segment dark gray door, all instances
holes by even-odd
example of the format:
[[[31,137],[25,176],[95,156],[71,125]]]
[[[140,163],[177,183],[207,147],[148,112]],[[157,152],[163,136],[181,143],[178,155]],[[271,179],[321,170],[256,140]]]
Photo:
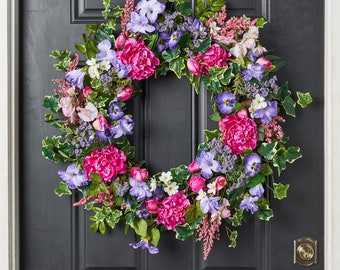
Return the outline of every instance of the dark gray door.
[[[314,98],[314,104],[302,112],[298,110],[298,119],[290,119],[286,129],[291,136],[291,144],[301,146],[304,158],[293,164],[283,175],[282,182],[287,182],[291,186],[287,200],[273,202],[274,218],[270,223],[251,222],[239,231],[238,248],[230,249],[224,236],[215,246],[207,261],[203,262],[201,246],[192,241],[180,242],[170,233],[163,236],[160,245],[161,254],[149,256],[142,252],[131,249],[127,244],[134,241],[132,234],[124,235],[123,228],[103,236],[90,232],[88,218],[82,209],[73,208],[71,198],[58,199],[53,192],[59,181],[57,174],[58,167],[41,157],[41,139],[55,131],[42,121],[46,112],[41,105],[43,96],[50,94],[54,86],[50,81],[61,76],[51,68],[53,60],[48,57],[52,49],[73,49],[74,42],[80,42],[85,23],[100,20],[100,0],[24,0],[20,6],[20,113],[19,126],[20,150],[20,269],[25,270],[100,270],[152,270],[161,269],[166,270],[233,269],[284,270],[305,268],[293,265],[293,240],[302,236],[312,237],[318,240],[319,261],[312,269],[323,269],[323,71],[323,40],[324,2],[319,0],[228,0],[229,15],[265,16],[270,22],[262,33],[261,39],[265,47],[274,49],[276,54],[282,56],[289,65],[279,73],[281,80],[288,80],[292,89],[311,92]],[[206,120],[205,97],[195,98],[187,81],[169,76],[145,82],[143,96],[134,101],[132,105],[137,123],[135,141],[139,157],[147,160],[151,171],[161,171],[182,164],[187,164],[191,161],[194,150],[201,137],[201,129],[213,125]]]

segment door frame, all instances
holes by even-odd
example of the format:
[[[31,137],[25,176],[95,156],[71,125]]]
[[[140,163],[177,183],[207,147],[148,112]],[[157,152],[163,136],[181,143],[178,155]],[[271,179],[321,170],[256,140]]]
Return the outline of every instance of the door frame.
[[[0,268],[6,270],[19,270],[19,236],[18,229],[19,225],[18,182],[18,110],[18,60],[19,56],[18,51],[19,36],[18,27],[18,0],[0,1],[0,33],[7,37],[7,42],[0,42],[0,58],[2,63],[0,67],[1,94],[0,105],[0,126],[2,130],[0,134],[0,152],[2,156],[0,164],[0,177],[1,181],[0,198],[0,215],[2,219],[0,227]],[[339,89],[340,81],[340,55],[337,51],[340,47],[340,36],[332,34],[337,32],[340,27],[338,12],[340,8],[340,0],[325,0],[325,42],[324,53],[325,58],[324,83],[325,94],[324,109],[324,141],[325,145],[324,160],[325,171],[324,176],[325,181],[324,196],[324,224],[325,270],[331,270],[340,264],[340,256],[336,256],[340,251],[337,241],[340,237],[340,196],[337,195],[340,189],[340,178],[337,161],[340,150],[340,129],[340,93]]]

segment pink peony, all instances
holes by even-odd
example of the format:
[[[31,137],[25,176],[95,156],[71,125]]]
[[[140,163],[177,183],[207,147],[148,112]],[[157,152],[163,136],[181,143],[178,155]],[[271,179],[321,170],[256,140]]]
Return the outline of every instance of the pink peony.
[[[148,171],[145,169],[144,169],[137,167],[132,167],[130,170],[131,177],[136,180],[139,181],[145,181],[148,175]]]
[[[183,191],[174,194],[169,197],[165,198],[160,204],[158,210],[158,216],[155,221],[159,224],[163,224],[168,230],[172,230],[174,231],[176,226],[183,225],[185,221],[184,215],[187,209],[190,205],[189,199],[185,196]]]
[[[197,193],[201,190],[204,190],[206,187],[205,183],[206,179],[199,175],[194,175],[196,176],[193,176],[189,179],[188,184],[190,188],[193,192]]]
[[[127,169],[126,163],[125,163],[127,159],[123,151],[119,150],[118,148],[113,145],[110,145],[102,149],[93,151],[87,156],[85,158],[83,162],[83,167],[86,174],[90,181],[90,174],[95,173],[99,174],[104,182],[110,182],[113,178],[117,176],[117,174],[122,174],[126,173]]]
[[[214,67],[215,66],[222,67],[227,66],[227,61],[226,63],[227,58],[231,56],[231,54],[226,52],[226,51],[217,44],[213,44],[210,49],[202,55],[198,55],[197,58],[201,64],[201,73],[204,74],[208,74],[210,68]]]
[[[153,75],[155,69],[160,63],[160,61],[149,48],[145,45],[143,40],[139,39],[138,41],[134,40],[129,40],[126,42],[122,51],[117,52],[117,56],[119,57],[123,64],[131,66],[132,70],[129,73],[127,77],[133,79],[142,80],[147,78]]]
[[[228,115],[219,121],[219,129],[222,134],[222,142],[230,147],[231,151],[235,154],[241,154],[244,150],[249,149],[254,149],[257,143],[258,137],[257,127],[255,122],[251,118],[241,117],[234,115]]]

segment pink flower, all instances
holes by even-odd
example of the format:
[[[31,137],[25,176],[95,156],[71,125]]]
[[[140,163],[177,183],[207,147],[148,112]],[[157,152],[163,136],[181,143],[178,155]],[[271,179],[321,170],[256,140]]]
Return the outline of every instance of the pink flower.
[[[184,215],[187,209],[190,205],[188,198],[184,195],[184,191],[182,191],[174,194],[169,197],[165,198],[160,204],[158,210],[158,216],[155,221],[159,224],[163,224],[168,230],[172,230],[174,231],[176,226],[183,225],[185,221]]]
[[[244,108],[236,112],[236,114],[238,117],[245,118],[243,117],[248,118],[248,112],[246,108]]]
[[[187,67],[190,73],[195,74],[193,75],[198,75],[202,74],[200,72],[200,66],[198,62],[194,59],[190,58],[191,59],[188,59],[187,63]]]
[[[192,191],[196,193],[197,193],[201,190],[204,190],[206,187],[205,183],[206,179],[199,175],[194,175],[196,176],[193,176],[189,179],[188,184]]]
[[[129,39],[125,44],[122,51],[117,52],[117,56],[118,56],[124,65],[130,65],[132,69],[129,73],[127,77],[134,79],[140,80],[145,79],[153,75],[155,69],[160,63],[160,61],[148,47],[144,43],[143,39],[139,39],[138,41]]]
[[[83,162],[83,167],[86,174],[89,180],[91,173],[95,173],[99,174],[104,182],[110,182],[113,178],[117,176],[117,174],[122,174],[126,173],[127,169],[126,163],[125,163],[127,159],[123,151],[119,150],[118,148],[113,145],[110,145],[102,149],[93,151],[87,156],[85,158]]]
[[[137,167],[132,167],[130,170],[131,177],[138,181],[145,181],[148,176],[148,171],[145,169],[144,169]]]
[[[75,112],[75,108],[73,104],[72,103],[72,98],[70,97],[64,97],[60,98],[59,102],[62,109],[63,115],[66,117],[71,117],[74,112]]]
[[[111,126],[106,119],[102,114],[99,114],[96,118],[96,120],[92,123],[94,124],[92,124],[95,129],[100,131],[104,131],[104,126],[108,127],[107,128],[111,127]]]
[[[227,58],[231,56],[231,54],[226,52],[226,51],[217,44],[213,44],[210,49],[202,55],[198,55],[197,57],[199,60],[201,64],[201,73],[204,74],[208,74],[210,68],[215,67],[215,66],[222,67],[227,66],[227,61],[226,63]]]
[[[121,48],[123,47],[127,39],[127,37],[126,33],[122,32],[116,39],[115,44],[116,48],[120,49]]]
[[[227,183],[226,180],[227,179],[223,176],[218,176],[216,179],[215,184],[217,192],[218,191],[225,187]]]
[[[92,88],[88,87],[85,87],[83,90],[83,94],[86,99],[90,98],[89,97],[89,94],[93,91]]]
[[[200,171],[201,170],[199,166],[196,161],[193,161],[188,167],[188,171],[191,173],[195,173]]]
[[[265,66],[266,69],[270,69],[272,66],[272,62],[265,58],[265,57],[261,57],[257,59],[256,63],[261,64],[259,65]]]
[[[89,102],[85,107],[86,108],[77,107],[78,113],[79,118],[86,122],[90,122],[94,120],[98,115],[98,110],[95,106],[94,104]]]
[[[133,89],[130,87],[126,87],[122,89],[117,93],[117,96],[118,100],[123,102],[124,101],[129,100],[133,93]]]
[[[234,115],[228,115],[219,121],[219,129],[222,134],[222,142],[230,147],[231,151],[236,155],[241,153],[247,149],[254,149],[256,146],[258,138],[257,127],[255,123],[252,119],[238,116]]]
[[[147,211],[148,211],[153,214],[156,214],[158,211],[158,204],[159,204],[157,200],[148,200],[150,201],[146,201],[146,207]]]

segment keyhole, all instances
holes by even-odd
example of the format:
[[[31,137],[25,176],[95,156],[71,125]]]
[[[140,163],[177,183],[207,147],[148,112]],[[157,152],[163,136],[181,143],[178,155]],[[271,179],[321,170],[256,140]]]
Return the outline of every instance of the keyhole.
[[[303,260],[310,260],[312,259],[314,255],[314,251],[313,247],[309,244],[303,244],[299,246],[297,250],[299,257]]]

